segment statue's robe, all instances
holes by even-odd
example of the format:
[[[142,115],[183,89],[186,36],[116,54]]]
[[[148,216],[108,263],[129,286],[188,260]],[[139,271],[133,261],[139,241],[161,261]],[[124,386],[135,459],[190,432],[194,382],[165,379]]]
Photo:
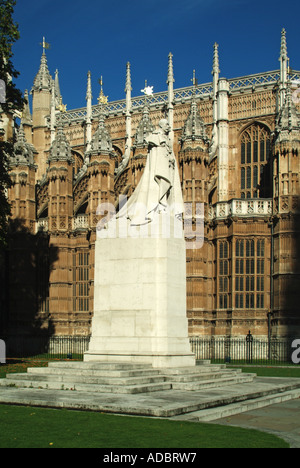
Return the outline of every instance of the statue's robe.
[[[162,131],[158,130],[150,135],[147,139],[149,147],[146,165],[141,179],[133,194],[123,208],[117,213],[117,218],[121,218],[126,217],[132,226],[137,226],[147,224],[151,222],[157,213],[166,212],[171,216],[181,217],[184,212],[181,186],[177,164],[172,147],[170,139]]]

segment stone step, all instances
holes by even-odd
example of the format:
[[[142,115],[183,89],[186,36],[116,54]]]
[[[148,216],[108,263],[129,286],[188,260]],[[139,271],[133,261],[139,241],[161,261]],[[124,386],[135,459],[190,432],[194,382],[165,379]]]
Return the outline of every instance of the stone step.
[[[86,371],[91,370],[108,374],[113,376],[112,372],[123,372],[119,375],[142,375],[149,375],[157,372],[169,375],[192,374],[196,375],[210,371],[218,371],[226,368],[226,364],[217,364],[215,365],[207,364],[207,360],[200,365],[193,367],[185,367],[177,369],[171,368],[154,368],[151,366],[144,365],[101,363],[71,362],[65,361],[67,362],[50,362],[47,368],[56,369],[72,369],[78,371],[82,370]],[[125,374],[125,372],[130,372],[130,374]]]
[[[122,363],[118,362],[114,363],[110,362],[93,362],[71,361],[51,361],[48,365],[49,368],[67,368],[72,369],[101,370],[114,371],[112,370],[120,371],[137,370],[139,371],[144,369],[147,370],[153,370],[153,367],[151,365],[143,364],[138,364]]]
[[[183,383],[188,382],[201,382],[207,380],[216,380],[222,378],[238,377],[241,373],[241,372],[232,371],[228,370],[222,370],[224,371],[214,372],[207,372],[199,374],[183,375],[166,375],[165,377],[173,382]]]
[[[300,388],[295,390],[288,390],[277,393],[276,391],[269,394],[263,395],[252,399],[250,394],[248,399],[231,403],[228,399],[227,403],[216,407],[204,409],[187,414],[173,417],[172,419],[179,421],[204,422],[209,422],[214,421],[220,423],[218,420],[246,412],[292,400],[300,398]]]
[[[166,381],[164,377],[161,377],[142,381],[130,380],[119,381],[103,380],[95,378],[72,376],[59,376],[28,374],[12,374],[7,377],[6,385],[27,388],[52,389],[63,390],[71,389],[79,391],[86,391],[100,393],[119,393],[130,394],[169,390],[175,390],[196,391],[208,388],[214,388],[243,383],[252,382],[255,374],[244,374],[221,377],[219,379],[203,380],[196,382],[175,382],[170,379]],[[2,382],[0,380],[0,387]]]
[[[46,368],[28,368],[27,372],[31,375],[47,375],[52,376],[61,375],[65,376],[69,375],[72,376],[74,375],[84,377],[118,378],[123,379],[127,378],[155,377],[162,376],[177,381],[181,379],[185,381],[200,380],[210,378],[218,378],[224,374],[231,373],[237,373],[241,370],[229,370],[224,367],[215,367],[203,366],[202,370],[191,368],[178,370],[168,369],[163,369],[143,368],[131,370],[118,370],[100,369],[96,366],[87,368],[83,366],[62,366],[52,365]]]
[[[152,376],[158,374],[157,370],[151,368],[147,369],[135,370],[103,370],[95,368],[86,368],[58,367],[50,366],[52,367],[38,368],[28,368],[28,373],[33,374],[63,375],[91,376],[125,378],[143,376]]]
[[[18,388],[32,388],[48,390],[65,390],[83,392],[96,393],[119,394],[132,394],[156,392],[171,390],[172,386],[171,383],[166,382],[158,383],[147,383],[143,385],[107,385],[95,384],[72,381],[68,382],[53,380],[15,379],[11,378],[6,384],[6,386],[14,386]],[[0,386],[2,386],[2,382],[0,382]]]
[[[55,380],[68,382],[73,380],[82,381],[86,383],[111,384],[118,384],[129,385],[136,384],[155,383],[164,381],[179,382],[193,382],[200,383],[204,381],[217,379],[234,377],[242,372],[239,370],[234,370],[224,369],[220,370],[207,368],[201,372],[190,371],[187,369],[181,372],[169,370],[158,369],[134,371],[130,372],[126,371],[101,371],[95,368],[89,369],[66,367],[57,367],[51,366],[47,368],[28,368],[27,374],[27,378],[39,380]],[[13,373],[7,379],[15,378]]]
[[[211,360],[197,360],[197,366],[205,365],[209,365],[211,364]]]
[[[158,375],[157,376],[141,377],[117,378],[107,377],[83,376],[74,374],[70,375],[60,374],[61,375],[53,374],[48,374],[40,373],[42,374],[29,373],[25,374],[19,373],[21,374],[11,374],[7,376],[7,379],[11,381],[22,381],[27,380],[39,382],[42,381],[47,382],[54,381],[62,383],[68,383],[73,382],[89,384],[106,385],[140,385],[156,383],[163,383],[168,379],[164,376]]]
[[[155,392],[167,390],[182,390],[191,392],[208,388],[217,388],[240,383],[253,381],[255,374],[242,374],[241,369],[227,369],[225,365],[212,365],[204,361],[199,366],[183,368],[162,368],[156,369],[146,365],[126,364],[121,363],[73,362],[50,362],[48,367],[38,368],[28,368],[26,374],[10,374],[0,384],[2,386],[16,386],[22,388],[32,388],[63,389],[70,388],[85,392],[121,394]]]
[[[293,390],[300,391],[300,379],[256,377],[249,383],[243,383],[235,385],[223,385],[219,387],[214,386],[208,390],[204,389],[197,392],[168,390],[150,393],[144,387],[143,393],[127,395],[121,393],[115,394],[102,392],[102,387],[99,392],[90,390],[90,385],[87,391],[78,391],[75,386],[75,391],[66,391],[49,388],[49,382],[45,382],[49,389],[29,388],[9,388],[9,379],[0,379],[2,386],[0,393],[0,403],[5,404],[16,404],[30,406],[98,411],[109,413],[156,417],[183,420],[197,420],[199,410],[205,418],[203,411],[210,409],[214,410],[218,407],[222,411],[216,415],[225,414],[226,406],[251,401],[254,406],[260,400],[273,394],[276,399],[278,394],[283,395],[283,392],[289,392]],[[131,392],[141,391],[141,386],[137,390],[132,387]],[[291,397],[298,398],[295,392]],[[271,398],[271,402],[276,401]]]
[[[166,375],[173,375],[171,376],[178,375],[200,375],[203,373],[214,371],[218,372],[218,371],[222,370],[227,369],[226,365],[221,364],[211,365],[206,365],[202,364],[204,365],[192,367],[172,368],[161,369],[161,373],[162,372]],[[235,370],[240,371],[240,368]]]
[[[253,381],[255,374],[244,374],[232,371],[216,373],[209,373],[197,375],[192,374],[187,376],[179,375],[160,375],[159,373],[149,376],[118,378],[110,376],[103,377],[95,376],[94,370],[90,370],[91,374],[85,374],[72,372],[52,373],[53,369],[45,368],[30,368],[26,374],[9,374],[7,378],[0,381],[0,386],[13,386],[26,388],[53,389],[75,389],[78,391],[85,391],[101,393],[122,393],[126,394],[152,392],[156,391],[173,390],[195,391],[210,388],[215,388]]]
[[[35,371],[28,370],[27,374],[9,374],[7,377],[8,380],[24,380],[49,381],[54,380],[60,382],[78,382],[105,385],[135,385],[166,382],[166,381],[174,383],[191,383],[201,384],[201,382],[206,381],[216,380],[227,378],[227,379],[240,377],[241,373],[237,371],[224,370],[219,372],[208,372],[199,374],[181,375],[164,375],[163,371],[151,374],[152,375],[142,375],[138,377],[116,377],[112,375],[103,376],[95,375],[94,373],[81,375],[81,373],[69,372],[59,373],[48,371],[50,370],[44,367],[44,373],[42,367],[37,373],[36,368],[31,368]]]
[[[234,385],[244,383],[250,383],[254,380],[255,374],[242,374],[238,375],[234,375],[225,377],[221,377],[217,379],[199,381],[197,382],[172,382],[172,390],[189,391],[197,391],[209,388],[215,388],[224,387],[230,385]]]

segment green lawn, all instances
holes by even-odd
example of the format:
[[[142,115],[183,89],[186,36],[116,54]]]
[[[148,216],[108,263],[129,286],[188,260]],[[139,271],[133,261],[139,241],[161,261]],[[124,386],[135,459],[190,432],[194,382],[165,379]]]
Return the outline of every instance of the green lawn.
[[[15,406],[0,405],[0,448],[148,448],[152,449],[163,448],[194,448],[290,448],[287,443],[273,435],[252,430],[210,424],[179,422],[157,419],[116,416],[92,412],[83,412]]]
[[[47,367],[48,365],[48,361],[39,361],[32,360],[28,361],[13,361],[9,362],[5,365],[0,365],[0,378],[5,378],[6,374],[17,373],[24,373],[26,372],[28,367]]]
[[[300,378],[300,366],[288,367],[275,367],[277,366],[271,367],[266,366],[260,367],[246,367],[248,366],[242,367],[240,366],[243,372],[248,373],[255,373],[258,375],[256,376],[265,377],[271,377],[294,378]]]

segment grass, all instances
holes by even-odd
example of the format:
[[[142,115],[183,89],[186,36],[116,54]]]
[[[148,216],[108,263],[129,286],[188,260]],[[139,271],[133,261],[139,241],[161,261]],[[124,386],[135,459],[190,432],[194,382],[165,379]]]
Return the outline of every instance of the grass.
[[[256,376],[263,377],[270,377],[293,378],[300,378],[300,366],[288,367],[270,367],[266,366],[260,367],[247,367],[249,366],[242,367],[240,366],[243,372],[248,373],[254,373],[258,375]]]
[[[195,449],[200,448],[289,448],[288,444],[276,436],[258,431],[218,425],[201,423],[179,422],[167,420],[135,417],[117,416],[93,412],[84,412],[4,405],[0,405],[0,419],[1,423],[0,440],[0,448],[138,448],[148,448],[152,449],[165,448],[191,448]]]
[[[47,367],[48,365],[48,361],[37,361],[33,360],[23,361],[13,360],[5,364],[0,365],[0,378],[5,378],[6,374],[17,373],[24,373],[26,372],[28,367]]]

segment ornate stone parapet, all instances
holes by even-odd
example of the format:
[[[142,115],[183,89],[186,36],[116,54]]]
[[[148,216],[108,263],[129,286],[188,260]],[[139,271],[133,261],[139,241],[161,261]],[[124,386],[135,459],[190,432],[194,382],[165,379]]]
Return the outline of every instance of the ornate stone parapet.
[[[273,201],[270,199],[235,199],[228,202],[220,202],[215,205],[210,207],[209,212],[209,219],[222,219],[232,217],[242,217],[265,216],[271,216],[273,211]]]
[[[73,221],[73,230],[87,229],[89,228],[89,224],[88,215],[86,215],[82,214],[84,215],[79,215],[74,218]]]
[[[41,218],[36,221],[37,232],[45,231],[43,232],[48,232],[48,227],[49,223],[48,222],[48,218]]]

